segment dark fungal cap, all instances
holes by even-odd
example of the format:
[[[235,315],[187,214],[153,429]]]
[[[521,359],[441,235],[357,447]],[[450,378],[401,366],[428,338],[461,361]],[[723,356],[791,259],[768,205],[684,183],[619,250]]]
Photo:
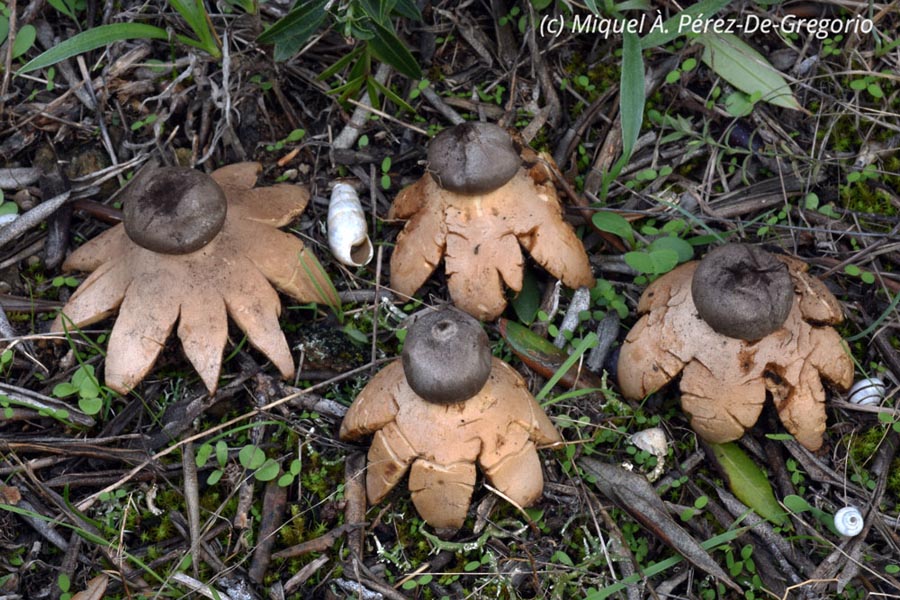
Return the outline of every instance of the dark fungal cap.
[[[424,314],[416,319],[408,331],[402,355],[403,368],[408,384],[416,394],[426,401],[442,404],[449,404],[465,401],[477,394],[485,386],[491,371],[491,354],[487,336],[479,323],[472,317],[454,308],[445,308]]]
[[[427,156],[428,170],[442,188],[461,194],[471,195],[488,193],[501,187],[515,175],[522,163],[507,132],[495,124],[479,122],[467,122],[443,130],[429,143]]]
[[[710,252],[701,261],[694,274],[691,287],[693,301],[701,318],[717,332],[727,336],[751,341],[763,338],[781,327],[790,312],[794,299],[794,288],[787,266],[770,254],[755,246],[734,243],[722,246]]]
[[[127,234],[137,244],[151,251],[167,254],[186,254],[199,250],[211,241],[219,232],[224,224],[227,208],[227,202],[223,191],[211,177],[195,169],[180,167],[151,168],[143,170],[124,192],[124,226]]]

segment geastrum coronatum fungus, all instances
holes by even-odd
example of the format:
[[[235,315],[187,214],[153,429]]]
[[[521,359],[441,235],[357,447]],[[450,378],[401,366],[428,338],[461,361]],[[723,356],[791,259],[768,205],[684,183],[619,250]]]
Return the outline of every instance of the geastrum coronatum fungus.
[[[853,364],[837,332],[830,325],[842,321],[841,305],[821,281],[807,274],[807,265],[797,259],[772,255],[752,245],[727,244],[710,252],[702,261],[689,262],[664,275],[647,287],[639,302],[637,311],[643,315],[627,336],[619,357],[618,378],[623,395],[638,400],[663,387],[680,373],[681,405],[691,419],[691,426],[704,440],[719,443],[735,440],[756,423],[769,392],[784,427],[806,448],[816,450],[822,446],[826,420],[823,379],[845,390],[852,384]]]
[[[105,384],[124,394],[138,384],[148,373],[175,325],[185,354],[211,393],[217,388],[230,314],[253,346],[269,358],[285,378],[294,372],[293,360],[278,321],[282,304],[270,282],[298,301],[336,305],[339,301],[333,286],[315,256],[294,236],[278,230],[304,211],[309,193],[302,187],[284,184],[259,188],[254,187],[261,166],[256,163],[241,163],[222,168],[209,175],[186,167],[145,168],[123,193],[124,221],[79,248],[66,259],[63,270],[93,271],[68,301],[52,325],[53,332],[92,324],[120,311],[109,338],[105,368]]]
[[[536,262],[569,287],[593,286],[594,279],[584,247],[571,226],[563,219],[561,206],[547,169],[541,164],[526,169],[506,130],[490,123],[470,122],[445,129],[430,142],[427,153],[428,171],[415,183],[400,192],[390,209],[389,219],[408,219],[391,257],[391,286],[402,294],[413,295],[428,279],[443,258],[448,279],[449,293],[455,305],[481,320],[492,320],[502,313],[507,303],[503,284],[515,291],[521,290],[523,281],[523,258],[519,245],[524,246]]]
[[[521,506],[530,505],[541,496],[544,479],[535,446],[561,443],[560,435],[515,370],[491,354],[486,334],[476,320],[456,309],[446,308],[420,315],[408,330],[402,357],[377,373],[356,399],[343,420],[339,436],[347,441],[374,433],[368,456],[366,485],[369,503],[379,503],[410,468],[409,483],[413,502],[422,518],[441,532],[453,532],[464,524],[476,480],[476,460],[488,481],[504,496]]]

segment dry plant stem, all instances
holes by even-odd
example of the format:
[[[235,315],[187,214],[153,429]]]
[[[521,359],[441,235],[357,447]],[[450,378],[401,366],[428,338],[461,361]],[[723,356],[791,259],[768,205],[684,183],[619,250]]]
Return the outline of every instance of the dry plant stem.
[[[352,454],[346,459],[345,468],[345,496],[346,500],[345,513],[345,522],[349,525],[360,525],[359,530],[348,532],[347,540],[352,557],[360,561],[364,559],[364,539],[365,531],[364,526],[367,506],[365,480],[366,455],[360,451]]]
[[[88,111],[93,112],[97,109],[97,104],[89,93],[85,88],[84,83],[76,74],[72,66],[70,58],[56,63],[55,67],[73,92],[76,97],[85,107]],[[44,20],[40,20],[36,25],[37,39],[46,51],[59,44],[59,40],[54,38],[54,33],[49,23]]]
[[[333,141],[332,146],[338,149],[348,149],[354,145],[358,139],[369,118],[370,113],[372,112],[371,101],[368,94],[364,94],[353,113],[350,120],[343,129]],[[390,66],[386,63],[380,63],[374,76],[375,80],[384,85],[386,82],[391,70]]]
[[[214,395],[204,394],[169,406],[163,416],[163,423],[160,429],[148,436],[144,447],[151,449],[156,449],[169,444],[180,438],[182,434],[193,426],[194,420],[198,418],[209,409],[224,400],[232,398],[243,392],[245,383],[254,376],[255,372],[249,371],[241,374],[225,387],[218,389]]]
[[[6,51],[3,60],[4,69],[2,81],[0,84],[0,115],[5,115],[5,99],[7,95],[12,74],[12,56],[17,30],[17,0],[9,0],[8,7],[10,14],[8,18],[8,36],[6,42]]]
[[[23,188],[36,182],[40,179],[40,169],[33,167],[23,167],[19,168],[8,168],[0,169],[0,189],[16,189]]]
[[[637,573],[640,566],[632,553],[623,533],[616,522],[608,513],[594,493],[582,487],[582,492],[586,494],[592,510],[599,513],[606,527],[614,537],[616,550],[624,556],[625,560],[618,562],[621,571],[620,579],[625,579]],[[641,596],[641,588],[636,584],[627,585],[627,593],[629,600],[640,600]],[[647,579],[642,577],[642,582],[655,597],[655,592]],[[610,564],[610,573],[615,572]]]
[[[51,454],[69,458],[78,457],[100,460],[119,460],[132,463],[139,462],[147,457],[146,452],[142,449],[115,448],[112,444],[128,441],[121,436],[114,437],[85,439],[62,437],[33,437],[28,440],[21,440],[9,441],[0,439],[0,452],[9,453],[14,456],[18,453]],[[21,468],[31,468],[31,463],[25,463]],[[8,473],[17,472],[9,469]]]
[[[526,34],[526,41],[531,54],[532,67],[539,82],[548,110],[547,117],[547,121],[551,129],[556,129],[561,119],[561,104],[554,84],[548,68],[536,39],[536,28],[530,27]],[[528,4],[529,11],[533,11],[531,5]]]
[[[93,418],[63,400],[49,397],[30,390],[6,383],[0,382],[0,391],[17,402],[37,411],[45,410],[52,412],[60,410],[69,411],[68,419],[73,423],[87,427],[92,427],[96,423]],[[0,448],[4,445],[4,441],[0,439]]]
[[[372,306],[372,340],[370,346],[370,361],[376,360],[377,356],[377,346],[379,319],[379,314],[381,307],[381,302],[374,302]],[[370,199],[372,207],[372,211],[373,231],[377,231],[377,215],[375,210],[376,204],[374,195],[375,167],[373,163],[370,167]],[[377,251],[375,275],[375,288],[376,292],[380,289],[381,285],[384,245],[379,245]]]
[[[559,327],[559,332],[553,342],[557,348],[562,348],[567,344],[568,340],[565,333],[574,331],[580,322],[580,314],[590,309],[590,289],[586,287],[580,287],[574,292],[562,322]]]
[[[193,443],[189,442],[184,445],[182,452],[183,485],[191,550],[190,552],[193,572],[195,577],[199,577],[198,547],[200,542],[200,509],[199,488],[196,458]]]
[[[290,402],[290,406],[304,410],[318,413],[333,419],[341,419],[347,413],[347,407],[340,403],[323,397],[316,394],[305,394],[295,398]],[[291,386],[283,386],[284,391],[289,394],[294,394],[301,393],[305,390]]]
[[[383,600],[384,595],[366,588],[364,584],[358,581],[352,581],[341,578],[334,580],[334,583],[342,590],[348,593],[347,597],[357,598],[360,600]]]
[[[722,489],[716,489],[719,497],[726,509],[731,513],[734,518],[739,519],[745,524],[751,526],[751,531],[758,539],[764,543],[771,554],[777,560],[781,570],[787,577],[790,584],[799,583],[811,574],[815,567],[809,560],[799,555],[781,535],[774,532],[769,524],[753,512],[730,493]],[[797,573],[791,562],[797,563],[802,570],[801,574]]]
[[[342,303],[357,303],[364,304],[385,301],[392,303],[396,302],[397,298],[389,289],[377,288],[376,289],[344,290],[339,291],[338,296]]]
[[[600,322],[597,327],[596,333],[598,338],[597,346],[590,351],[585,362],[588,369],[595,372],[600,372],[613,345],[618,338],[620,328],[619,323],[619,317],[615,311],[610,311]]]
[[[223,600],[226,598],[229,600],[235,600],[230,596],[222,591],[211,587],[195,578],[191,577],[186,574],[180,572],[172,575],[172,580],[176,583],[183,585],[193,592],[211,600]]]
[[[65,258],[70,239],[72,209],[71,203],[60,206],[47,220],[47,238],[43,251],[44,263],[47,270],[56,270]],[[52,198],[71,191],[69,184],[54,155],[48,160],[42,160],[42,177],[40,182],[41,198]]]
[[[889,340],[891,332],[887,329],[883,329],[875,334],[871,339],[885,363],[889,366],[895,381],[900,381],[900,356]],[[899,289],[896,293],[900,293]]]
[[[621,121],[617,113],[617,115],[612,127],[610,127],[602,145],[599,150],[588,174],[585,178],[584,189],[586,194],[596,195],[601,189],[604,176],[609,172],[610,168],[614,163],[616,156],[622,151],[621,128]]]
[[[421,90],[422,96],[448,121],[453,125],[456,125],[465,122],[465,119],[456,111],[442,100],[430,84]]]
[[[69,546],[62,561],[60,572],[66,574],[72,582],[80,557],[83,540],[77,531],[73,531],[70,535],[69,542]],[[62,592],[57,579],[57,582],[52,591],[52,599],[58,600]]]
[[[212,528],[206,531],[205,535],[200,535],[197,546],[193,549],[199,554],[199,560],[203,561],[215,572],[225,572],[227,568],[225,564],[218,556],[216,552],[206,539],[213,539],[228,529],[228,525],[221,521],[218,526]],[[183,515],[179,512],[169,511],[168,515],[183,540],[189,541],[189,526]],[[135,571],[140,572],[139,566]]]
[[[49,523],[43,519],[27,515],[20,515],[38,534],[53,545],[64,552],[68,550],[69,544],[55,528]],[[34,514],[40,515],[44,514],[26,500],[22,499],[17,503],[17,507]]]
[[[233,522],[236,528],[243,530],[250,528],[250,519],[248,515],[252,507],[254,501],[255,481],[252,474],[244,477],[240,484],[238,495],[238,503],[235,516]],[[251,443],[259,448],[262,440],[267,439],[266,430],[268,426],[260,425],[252,428],[251,433]],[[254,421],[260,422],[265,416],[260,413],[255,416]]]
[[[209,566],[213,572],[221,573],[227,570],[225,563],[219,558],[216,552],[203,536],[200,537],[197,546],[191,546],[189,538],[189,526],[185,518],[181,513],[173,511],[169,511],[168,516],[183,540],[188,541],[187,548],[182,544],[182,552],[187,550],[196,553],[198,556],[197,560],[198,564],[202,562]],[[133,573],[141,573],[140,566],[133,569]],[[212,533],[208,533],[207,537],[214,537]]]
[[[79,512],[72,509],[70,504],[61,496],[38,479],[32,471],[25,465],[20,465],[25,467],[23,471],[33,486],[40,491],[41,497],[52,503],[55,510],[60,512],[71,525],[84,530],[97,538],[104,537],[94,524],[83,518]],[[124,558],[110,548],[102,545],[96,545],[97,550],[112,564],[124,572],[130,570]],[[141,589],[148,589],[148,585],[138,574],[129,582]],[[30,498],[33,504],[39,504],[35,498]],[[37,514],[46,514],[36,510]],[[22,495],[26,497],[31,494]],[[60,549],[65,550],[65,546]]]
[[[553,155],[555,163],[565,170],[570,157],[577,147],[584,134],[593,124],[598,119],[608,119],[601,109],[615,93],[616,87],[610,87],[579,115],[578,119],[568,128],[558,143]]]
[[[690,570],[686,569],[677,572],[662,583],[656,586],[656,591],[659,597],[664,599],[680,597],[673,592],[681,585],[693,574]]]
[[[306,565],[284,583],[284,595],[291,595],[320,569],[329,562],[328,556],[322,555]]]
[[[29,230],[35,227],[51,215],[69,199],[70,193],[68,191],[60,195],[45,201],[20,216],[15,221],[0,229],[0,248]]]
[[[359,561],[353,561],[351,566],[348,567],[345,572],[349,576],[353,576],[356,580],[358,584],[363,585],[374,590],[390,600],[408,600],[404,595],[398,592],[381,578],[375,574],[364,564]]]
[[[324,552],[332,548],[340,537],[347,533],[355,531],[363,525],[348,523],[337,527],[316,538],[288,548],[272,554],[272,559],[285,559],[304,555],[313,552]]]
[[[256,538],[257,544],[248,573],[249,579],[260,586],[263,582],[272,557],[272,552],[278,531],[283,523],[283,517],[287,499],[288,486],[279,486],[277,479],[267,482],[263,498],[263,509],[258,534]]]
[[[17,335],[8,319],[5,311],[2,305],[0,305],[0,341],[5,342],[10,342],[16,339]],[[8,345],[4,344],[4,348]]]
[[[517,47],[518,45],[515,38],[511,24],[512,20],[502,25],[500,25],[504,16],[509,14],[508,8],[503,0],[491,0],[490,4],[493,18],[495,32],[495,36],[497,40],[497,53],[503,66],[508,69],[513,69],[518,52]]]
[[[823,483],[836,486],[853,494],[857,497],[866,497],[868,493],[857,485],[848,481],[846,477],[836,472],[823,463],[817,456],[801,445],[795,440],[784,440],[783,443],[792,457],[796,460],[812,480]]]

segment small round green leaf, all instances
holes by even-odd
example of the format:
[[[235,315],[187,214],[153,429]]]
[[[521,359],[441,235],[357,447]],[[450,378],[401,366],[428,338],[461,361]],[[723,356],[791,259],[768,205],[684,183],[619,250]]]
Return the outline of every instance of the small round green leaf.
[[[686,241],[677,237],[668,236],[658,238],[651,243],[649,247],[650,251],[667,250],[674,251],[677,255],[679,264],[690,260],[694,257],[694,251],[693,246]]]
[[[247,445],[241,449],[238,456],[240,464],[246,469],[251,470],[255,470],[262,466],[266,459],[265,453],[259,447],[252,445]]]
[[[36,30],[34,26],[27,24],[18,30],[16,34],[15,41],[13,45],[12,58],[14,59],[26,53],[34,44],[36,37]]]
[[[254,475],[257,480],[262,481],[270,481],[276,478],[280,471],[280,465],[274,460],[269,457]]]
[[[102,407],[103,401],[97,397],[82,397],[79,401],[79,408],[86,414],[91,415],[95,415],[99,413]]]
[[[207,479],[207,485],[214,485],[219,482],[222,477],[224,473],[222,470],[216,469],[211,473]]]

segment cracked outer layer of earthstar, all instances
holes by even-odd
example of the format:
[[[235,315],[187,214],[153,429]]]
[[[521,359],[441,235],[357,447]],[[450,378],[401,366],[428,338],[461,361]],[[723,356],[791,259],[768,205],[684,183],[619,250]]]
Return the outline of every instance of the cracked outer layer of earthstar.
[[[105,368],[105,385],[121,393],[129,392],[148,374],[176,324],[183,350],[211,393],[216,390],[228,333],[228,314],[246,334],[249,342],[272,361],[285,379],[293,375],[295,365],[278,320],[282,305],[273,285],[299,301],[338,305],[336,291],[316,258],[297,237],[278,230],[304,211],[309,197],[306,189],[292,184],[254,188],[261,166],[256,163],[240,163],[218,169],[209,176],[189,169],[152,169],[147,177],[170,177],[172,184],[154,185],[144,180],[132,191],[126,190],[126,202],[149,201],[142,218],[151,228],[195,226],[188,215],[173,219],[163,212],[196,205],[197,198],[189,195],[184,203],[172,198],[156,198],[184,186],[177,181],[207,179],[196,190],[218,190],[227,209],[222,217],[203,220],[185,249],[156,246],[152,239],[149,243],[155,250],[140,245],[148,240],[134,241],[121,223],[76,249],[63,264],[64,271],[93,271],[78,288],[52,325],[53,332],[90,325],[119,312],[109,339]],[[180,237],[151,231],[163,243]]]
[[[429,171],[416,182],[401,191],[392,204],[388,218],[409,220],[398,238],[391,259],[391,287],[410,297],[426,282],[443,259],[448,279],[449,293],[456,306],[481,320],[493,320],[503,312],[507,303],[503,285],[515,291],[521,290],[523,281],[523,258],[520,245],[528,251],[535,261],[570,288],[591,287],[595,282],[584,247],[571,226],[563,220],[562,208],[546,168],[539,163],[527,169],[514,149],[509,135],[496,125],[485,123],[466,123],[442,131],[428,146]]]
[[[794,290],[794,299],[783,325],[759,340],[750,341],[719,334],[699,317],[691,292],[692,279],[699,263],[695,261],[680,266],[649,285],[638,303],[638,313],[643,315],[629,333],[621,350],[618,366],[618,379],[623,395],[631,399],[641,399],[658,390],[680,374],[681,405],[689,415],[692,428],[705,440],[716,443],[735,440],[756,423],[769,392],[785,428],[807,449],[816,450],[822,446],[826,420],[823,379],[844,390],[852,384],[853,364],[838,333],[830,326],[843,320],[840,305],[822,282],[806,273],[807,265],[799,260],[778,256],[787,267]]]
[[[397,359],[374,376],[356,399],[345,416],[340,429],[340,439],[353,440],[374,433],[368,456],[366,483],[368,500],[372,504],[379,503],[409,470],[409,487],[413,501],[421,517],[440,532],[453,532],[464,524],[476,480],[476,461],[480,466],[486,479],[501,493],[520,506],[530,505],[540,497],[543,487],[543,477],[536,446],[561,443],[561,436],[528,390],[519,374],[507,364],[487,353],[490,371],[483,386],[467,399],[459,402],[429,401],[416,394],[407,379],[403,361]],[[480,360],[471,365],[477,373],[481,370]],[[437,312],[436,316],[440,327],[444,312]]]

